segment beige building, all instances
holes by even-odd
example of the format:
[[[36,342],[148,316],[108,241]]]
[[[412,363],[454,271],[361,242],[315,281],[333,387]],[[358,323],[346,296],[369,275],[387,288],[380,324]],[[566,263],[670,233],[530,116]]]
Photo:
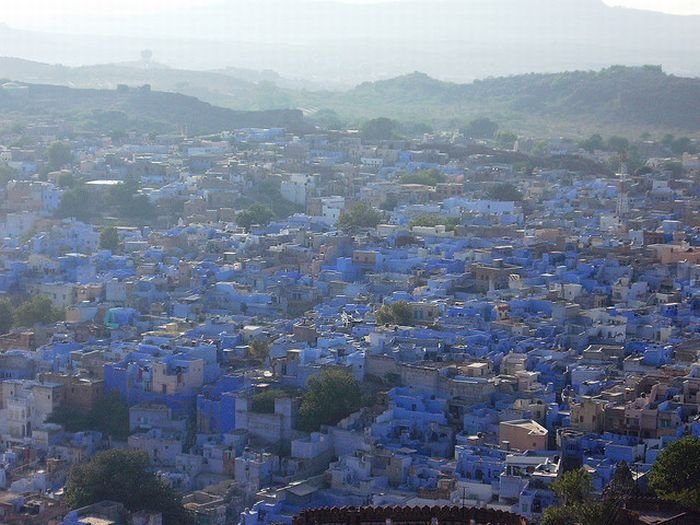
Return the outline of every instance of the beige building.
[[[520,451],[535,450],[546,450],[548,447],[548,430],[534,420],[523,420],[504,421],[499,424],[499,441],[501,445],[511,449]]]
[[[585,432],[591,432],[600,433],[604,431],[605,413],[606,407],[609,403],[606,400],[593,398],[588,396],[583,396],[579,402],[571,404],[571,425],[574,429]]]
[[[32,436],[32,430],[43,424],[48,416],[60,405],[63,398],[62,385],[55,383],[43,382],[31,380],[7,380],[2,383],[2,408],[0,412],[0,418],[2,422],[2,431],[11,439],[23,439]]]
[[[190,361],[183,361],[178,365],[171,365],[161,362],[153,363],[153,376],[152,387],[154,392],[159,392],[163,394],[174,394],[198,388],[202,386],[204,382],[204,361],[201,359],[195,359]]]

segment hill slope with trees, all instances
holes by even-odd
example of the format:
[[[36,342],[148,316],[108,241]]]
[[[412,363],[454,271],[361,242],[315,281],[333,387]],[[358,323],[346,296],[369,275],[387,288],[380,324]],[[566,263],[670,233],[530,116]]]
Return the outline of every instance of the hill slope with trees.
[[[97,86],[154,81],[154,88],[167,90],[162,92],[133,87],[126,89],[72,89],[63,86],[27,83],[27,89],[0,89],[0,111],[30,114],[72,115],[87,129],[114,130],[138,129],[161,130],[186,128],[193,133],[205,133],[247,126],[261,127],[280,126],[299,131],[306,129],[301,110],[280,108],[302,108],[311,121],[322,127],[362,126],[372,119],[401,123],[400,129],[461,128],[476,119],[488,117],[503,131],[542,136],[588,136],[595,132],[609,135],[638,136],[646,132],[656,135],[668,133],[691,135],[700,133],[700,79],[668,75],[658,66],[629,67],[615,66],[599,71],[577,71],[552,74],[530,74],[488,79],[462,84],[441,81],[419,72],[387,80],[363,83],[348,91],[313,91],[280,87],[268,80],[256,82],[230,78],[223,74],[154,68],[150,70],[114,65],[69,68],[0,58],[0,74],[23,82],[38,78],[45,82]]]
[[[617,66],[596,72],[580,71],[555,74],[532,74],[482,80],[467,85],[439,81],[419,72],[384,81],[365,83],[348,92],[332,95],[317,103],[334,110],[339,116],[358,115],[370,118],[380,115],[390,115],[397,120],[418,120],[433,124],[455,122],[459,124],[481,116],[488,116],[504,127],[519,131],[523,130],[573,127],[568,122],[575,122],[578,127],[623,130],[632,128],[642,130],[681,130],[695,133],[700,131],[700,113],[696,101],[700,99],[700,79],[678,77],[665,74],[660,67],[650,66],[635,68]]]
[[[294,130],[303,130],[307,128],[300,110],[237,111],[212,105],[196,98],[177,93],[153,91],[148,87],[109,90],[95,89],[76,89],[63,86],[40,84],[19,84],[0,80],[0,111],[7,116],[60,119],[69,122],[78,129],[107,132],[133,130],[164,132],[173,132],[183,128],[194,134],[203,134],[247,127],[284,127]]]

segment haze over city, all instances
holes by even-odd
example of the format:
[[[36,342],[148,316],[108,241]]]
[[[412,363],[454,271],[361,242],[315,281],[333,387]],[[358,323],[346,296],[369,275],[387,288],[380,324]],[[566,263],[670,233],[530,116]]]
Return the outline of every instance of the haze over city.
[[[0,525],[623,525],[700,525],[700,4],[691,0],[4,0],[0,15]]]

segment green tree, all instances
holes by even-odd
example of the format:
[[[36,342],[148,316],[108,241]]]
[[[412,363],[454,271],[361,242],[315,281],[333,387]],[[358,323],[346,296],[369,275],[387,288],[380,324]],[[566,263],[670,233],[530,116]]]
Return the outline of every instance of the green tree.
[[[7,333],[11,329],[13,322],[13,309],[12,305],[8,300],[4,299],[0,299],[0,335]]]
[[[516,186],[510,183],[501,183],[493,186],[488,190],[487,195],[489,198],[497,201],[521,201],[523,197],[522,193],[518,190]]]
[[[434,214],[427,214],[416,217],[410,221],[409,225],[411,228],[415,226],[425,226],[432,227],[438,225],[445,225],[447,231],[454,231],[456,226],[461,221],[456,217],[450,217]]]
[[[607,499],[617,500],[630,498],[634,495],[635,489],[635,482],[631,471],[627,463],[621,460],[617,465],[612,478],[610,482],[605,489],[604,496]]]
[[[345,231],[351,231],[363,228],[374,228],[380,223],[383,217],[381,212],[372,208],[364,202],[358,202],[344,209],[339,218],[338,223],[338,228]]]
[[[162,512],[165,525],[180,525],[192,523],[191,518],[182,505],[181,496],[173,489],[164,483],[150,468],[148,455],[141,451],[113,449],[96,454],[89,462],[75,465],[71,468],[65,491],[65,500],[71,508],[78,508],[104,500],[110,500],[122,503],[130,512],[147,511]]]
[[[120,143],[125,139],[127,138],[127,134],[126,131],[122,130],[113,130],[111,131],[110,131],[109,135],[111,139],[114,143]]]
[[[504,148],[511,149],[515,146],[515,142],[518,140],[518,136],[514,133],[506,131],[499,131],[496,135],[496,140],[499,145]]]
[[[402,174],[399,179],[401,184],[422,184],[435,187],[438,183],[442,183],[446,181],[446,176],[437,169],[429,169],[427,170],[419,170],[415,172]]]
[[[313,123],[322,128],[328,130],[340,130],[345,128],[345,124],[339,115],[334,111],[330,109],[321,109],[315,113],[309,118]]]
[[[394,210],[398,206],[399,202],[398,197],[394,194],[389,194],[384,201],[380,206],[380,209],[390,212]]]
[[[394,324],[404,326],[410,326],[414,324],[412,310],[408,302],[404,301],[399,301],[384,305],[374,314],[378,324]]]
[[[600,134],[593,134],[588,138],[580,142],[579,146],[589,152],[592,152],[596,150],[605,150],[605,145],[604,140]]]
[[[498,129],[498,125],[488,118],[479,118],[474,120],[473,120],[463,128],[460,131],[465,137],[481,139],[490,139],[494,137]]]
[[[306,431],[315,431],[322,425],[335,425],[342,419],[361,408],[362,404],[362,391],[359,384],[352,374],[343,369],[324,369],[319,376],[313,377],[309,380],[307,391],[304,393],[299,411],[299,428]]]
[[[237,224],[247,230],[248,230],[254,225],[264,226],[268,225],[273,216],[272,211],[261,204],[255,203],[246,210],[239,213],[236,217]]]
[[[149,220],[155,217],[155,208],[145,194],[134,194],[125,205],[122,206],[120,212],[122,217],[129,218],[135,218],[139,221]]]
[[[593,488],[592,476],[583,468],[579,468],[565,473],[552,484],[552,489],[557,495],[564,505],[572,505],[582,503],[589,499]]]
[[[670,444],[660,453],[649,474],[649,487],[661,498],[678,502],[693,509],[700,509],[700,438],[687,436]]]
[[[616,507],[614,502],[606,502],[602,503],[591,501],[591,495],[593,488],[592,477],[585,469],[582,468],[565,473],[552,484],[551,488],[557,495],[562,504],[558,506],[553,506],[546,509],[542,516],[541,525],[598,525],[602,523],[617,524]]]
[[[394,139],[396,136],[397,122],[385,117],[379,117],[366,122],[361,126],[360,133],[363,140],[373,141]]]
[[[151,220],[155,215],[155,209],[149,200],[147,196],[139,193],[140,185],[139,179],[133,176],[129,176],[124,179],[123,183],[111,187],[108,196],[108,202],[117,208],[117,212],[121,217],[129,219],[135,219],[138,221]]]
[[[628,152],[630,145],[628,140],[622,137],[616,136],[610,136],[607,141],[607,149],[621,154]]]
[[[61,199],[61,202],[56,212],[57,218],[74,218],[83,222],[88,222],[93,218],[99,215],[101,203],[98,197],[90,193],[84,185],[77,185],[74,187],[64,192]]]
[[[63,425],[68,432],[92,431],[98,431],[117,440],[126,440],[129,434],[129,418],[128,407],[115,393],[109,393],[98,399],[92,409],[88,411],[65,407],[59,407],[47,418],[48,422]]]
[[[251,356],[258,360],[263,361],[268,357],[269,353],[269,343],[263,339],[258,338],[254,339],[249,348],[250,348],[249,352]]]
[[[675,139],[674,135],[669,133],[664,135],[661,140],[661,143],[665,146],[669,148],[670,148],[672,144]]]
[[[276,178],[268,178],[255,184],[249,193],[249,197],[255,202],[271,211],[274,217],[284,219],[295,213],[303,211],[304,207],[286,200],[281,193],[281,180]]]
[[[0,188],[5,187],[9,181],[15,179],[17,176],[17,171],[12,168],[7,164],[3,162],[0,162]]]
[[[60,174],[57,178],[56,183],[59,187],[63,189],[72,188],[76,185],[76,180],[72,173],[66,172]]]
[[[110,226],[103,229],[100,234],[100,248],[107,250],[111,250],[112,252],[116,252],[119,246],[119,238],[117,228]]]
[[[627,521],[618,521],[617,516],[617,508],[609,504],[589,501],[584,503],[579,504],[555,507],[548,507],[544,512],[539,525],[624,525]]]
[[[42,296],[33,296],[30,300],[26,301],[16,308],[14,315],[14,322],[15,326],[24,327],[31,327],[37,324],[51,324],[61,320],[64,316],[64,312],[58,309],[54,308],[49,298]]]
[[[251,408],[253,412],[270,414],[274,413],[274,407],[276,399],[288,397],[288,394],[282,390],[278,389],[267,389],[264,391],[254,395],[251,399]]]
[[[50,145],[47,151],[48,165],[51,170],[57,170],[71,163],[72,157],[71,145],[65,142],[57,141]]]
[[[683,153],[687,153],[691,154],[695,153],[696,149],[693,144],[690,138],[686,137],[679,137],[672,142],[670,146],[671,151],[676,155],[682,155]]]

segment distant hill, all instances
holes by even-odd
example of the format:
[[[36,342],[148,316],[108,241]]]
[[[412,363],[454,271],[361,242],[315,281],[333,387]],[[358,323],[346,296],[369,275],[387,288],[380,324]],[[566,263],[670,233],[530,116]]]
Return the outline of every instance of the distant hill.
[[[0,111],[5,117],[32,118],[60,118],[68,120],[77,129],[106,132],[133,130],[164,132],[172,132],[184,128],[191,134],[204,134],[245,127],[282,127],[303,132],[308,126],[299,110],[239,111],[218,107],[189,96],[140,88],[121,90],[78,89],[61,86],[0,81]]]
[[[319,108],[330,108],[345,117],[373,117],[381,115],[401,120],[415,120],[435,124],[458,124],[477,117],[486,116],[498,122],[503,128],[543,135],[556,132],[579,134],[593,130],[626,133],[647,131],[656,134],[662,131],[700,132],[700,79],[678,77],[665,74],[659,66],[613,67],[597,72],[572,72],[556,74],[532,74],[476,81],[470,84],[458,84],[439,81],[419,72],[389,80],[365,83],[347,92],[320,96],[305,102]]]
[[[11,97],[5,107],[0,100],[0,112],[13,108],[27,112],[33,107],[79,114],[84,124],[104,126],[155,125],[177,127],[186,126],[192,131],[207,131],[230,128],[232,123],[301,126],[301,113],[290,109],[300,108],[312,118],[333,112],[347,125],[354,126],[367,119],[384,116],[400,121],[425,123],[437,127],[458,127],[477,117],[487,117],[497,122],[501,129],[537,136],[580,136],[598,132],[605,135],[618,134],[633,137],[648,132],[656,136],[666,133],[700,134],[700,79],[668,75],[656,66],[628,67],[617,66],[598,71],[581,71],[552,74],[531,74],[489,79],[463,84],[440,81],[422,73],[414,73],[387,80],[363,83],[347,91],[315,91],[276,86],[273,72],[244,72],[251,80],[231,77],[238,72],[205,72],[120,65],[104,65],[73,68],[0,57],[0,77],[21,81],[101,89],[62,90],[58,87],[32,84],[27,95],[33,106],[18,108],[16,97]],[[146,95],[134,87],[149,83],[155,91]],[[118,93],[115,88],[119,83],[132,86],[127,93]]]
[[[177,92],[199,98],[209,103],[233,109],[250,110],[286,109],[292,107],[292,103],[283,89],[277,88],[286,81],[272,72],[250,72],[246,70],[229,70],[218,72],[183,70],[138,62],[114,64],[104,64],[75,67],[49,64],[10,57],[0,57],[0,78],[8,78],[19,81],[32,83],[61,85],[78,88],[105,89],[115,89],[118,84],[125,84],[134,87],[149,83],[154,90]],[[275,79],[273,83],[268,79]]]

